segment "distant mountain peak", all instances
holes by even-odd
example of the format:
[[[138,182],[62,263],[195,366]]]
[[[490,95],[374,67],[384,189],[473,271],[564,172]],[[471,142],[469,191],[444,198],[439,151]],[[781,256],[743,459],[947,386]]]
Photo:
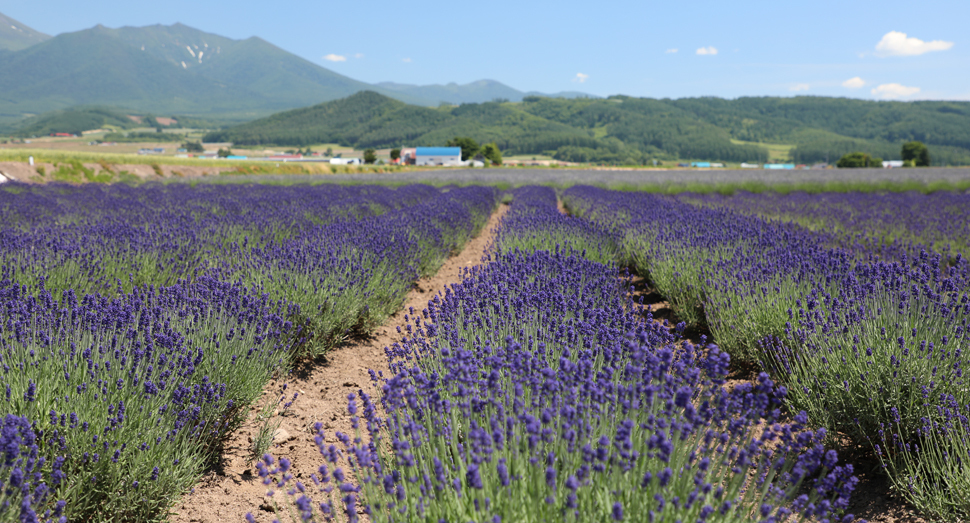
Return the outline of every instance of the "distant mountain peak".
[[[178,24],[112,28],[100,24],[85,30],[61,34],[30,47],[0,54],[0,125],[9,125],[30,114],[40,114],[81,105],[107,105],[166,116],[176,114],[201,116],[228,115],[237,120],[249,119],[279,111],[342,98],[364,90],[373,90],[412,103],[435,105],[437,100],[428,101],[354,80],[286,51],[259,37],[236,40]]]
[[[14,51],[20,50],[42,42],[51,38],[50,36],[35,30],[18,21],[0,13],[0,49],[4,49]]]

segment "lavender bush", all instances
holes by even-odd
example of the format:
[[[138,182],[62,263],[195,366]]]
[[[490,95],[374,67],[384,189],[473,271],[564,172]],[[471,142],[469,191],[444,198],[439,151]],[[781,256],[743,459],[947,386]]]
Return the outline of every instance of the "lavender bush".
[[[840,430],[858,443],[871,444],[897,489],[921,510],[951,518],[970,516],[970,471],[965,460],[970,454],[970,427],[965,420],[970,406],[970,390],[964,375],[970,343],[970,272],[959,256],[957,266],[942,272],[940,255],[925,254],[911,261],[866,265],[858,268],[861,283],[841,288],[838,295],[811,294],[793,311],[791,327],[782,338],[765,340],[766,367],[774,374],[791,376],[789,400],[794,407],[806,409],[817,423]],[[821,313],[815,305],[823,300],[830,303],[829,312]]]
[[[67,521],[63,511],[65,504],[64,500],[58,501],[51,506],[51,488],[57,488],[64,477],[62,469],[63,462],[55,460],[50,468],[51,484],[45,483],[43,472],[47,463],[43,458],[30,422],[25,418],[7,414],[0,422],[0,448],[2,448],[2,462],[0,462],[0,521],[9,522],[17,521],[22,523],[61,522]]]

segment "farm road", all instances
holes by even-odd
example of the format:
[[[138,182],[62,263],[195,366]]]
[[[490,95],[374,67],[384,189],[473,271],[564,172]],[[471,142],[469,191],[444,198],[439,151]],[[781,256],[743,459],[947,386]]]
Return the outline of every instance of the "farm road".
[[[370,379],[368,370],[388,372],[384,348],[402,340],[396,329],[405,326],[404,316],[412,306],[418,315],[434,296],[452,284],[460,283],[463,269],[479,264],[486,249],[491,243],[500,219],[508,210],[508,205],[500,205],[480,234],[468,242],[459,254],[448,259],[435,276],[418,281],[416,287],[407,294],[404,308],[395,314],[368,339],[354,340],[328,354],[328,364],[313,368],[306,377],[271,383],[264,390],[264,400],[273,399],[283,383],[287,383],[287,400],[291,399],[294,392],[303,391],[283,418],[281,429],[269,452],[276,458],[285,457],[293,462],[291,473],[312,491],[314,483],[310,477],[324,461],[314,442],[313,424],[323,422],[327,444],[342,448],[335,435],[337,431],[354,436],[347,410],[347,395],[362,389],[378,402],[379,396]],[[257,426],[250,421],[239,430],[228,444],[219,469],[206,475],[191,493],[186,495],[173,507],[170,519],[173,523],[244,522],[246,513],[252,513],[258,521],[287,520],[286,516],[273,513],[265,495],[267,490],[258,476],[255,466],[246,462],[250,447],[249,438],[255,437]],[[277,492],[273,498],[284,511],[290,499],[284,492]]]
[[[871,183],[916,181],[921,182],[945,181],[954,182],[970,179],[970,168],[867,169],[800,170],[796,171],[755,169],[735,170],[707,170],[703,169],[685,170],[637,170],[575,169],[562,168],[552,169],[535,168],[515,169],[494,168],[480,169],[435,169],[423,171],[345,175],[276,175],[232,176],[233,181],[308,181],[404,182],[409,183],[432,182],[466,184],[482,183],[541,184],[602,184],[611,185],[634,184],[663,184],[686,183],[721,184],[758,182],[767,184],[786,183],[867,182]],[[206,179],[202,181],[223,180],[219,178]]]

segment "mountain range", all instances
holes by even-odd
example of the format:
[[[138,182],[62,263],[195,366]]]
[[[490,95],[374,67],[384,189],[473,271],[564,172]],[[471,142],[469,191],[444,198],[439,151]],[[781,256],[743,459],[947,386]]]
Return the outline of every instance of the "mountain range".
[[[372,85],[346,77],[295,55],[257,37],[236,40],[201,31],[184,25],[110,28],[99,25],[89,29],[49,37],[0,14],[0,102],[0,124],[9,127],[28,116],[83,105],[112,106],[142,113],[203,116],[222,121],[243,121],[281,111],[345,97],[366,89],[412,104],[434,106],[444,102],[486,101],[496,97],[520,100],[524,93],[490,80],[459,86]]]
[[[771,155],[766,144],[783,147],[792,160],[801,163],[834,161],[847,152],[863,151],[885,159],[899,159],[902,142],[919,139],[929,145],[935,164],[970,164],[970,102],[884,102],[805,96],[788,98],[764,97],[729,100],[714,98],[655,99],[614,96],[605,99],[526,96],[522,102],[484,102],[432,108],[406,104],[370,90],[342,99],[277,114],[206,135],[205,141],[250,145],[307,146],[334,143],[357,148],[442,145],[454,137],[470,137],[481,143],[495,142],[505,154],[548,155],[563,161],[625,164],[688,159],[765,162]]]

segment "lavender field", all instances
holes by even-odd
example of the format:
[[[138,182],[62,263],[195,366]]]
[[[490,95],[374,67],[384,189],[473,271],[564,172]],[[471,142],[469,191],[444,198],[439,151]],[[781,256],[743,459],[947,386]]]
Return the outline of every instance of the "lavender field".
[[[858,469],[836,449],[860,447],[901,500],[925,518],[955,520],[970,517],[970,390],[963,375],[963,357],[970,347],[970,263],[967,258],[970,196],[964,192],[659,194],[576,185],[564,190],[529,185],[502,192],[489,186],[259,185],[34,186],[12,183],[0,188],[0,363],[7,407],[0,436],[0,521],[164,521],[172,507],[218,459],[228,436],[246,421],[271,379],[284,378],[297,366],[319,365],[346,340],[369,335],[402,307],[405,294],[482,229],[498,205],[509,205],[483,261],[421,310],[408,310],[399,342],[385,348],[389,372],[372,372],[373,386],[344,390],[354,430],[331,439],[323,419],[313,425],[320,452],[315,475],[294,478],[291,461],[270,446],[255,466],[274,511],[251,514],[250,520],[339,521],[850,521]],[[671,306],[675,320],[656,321],[634,281],[642,279]]]

